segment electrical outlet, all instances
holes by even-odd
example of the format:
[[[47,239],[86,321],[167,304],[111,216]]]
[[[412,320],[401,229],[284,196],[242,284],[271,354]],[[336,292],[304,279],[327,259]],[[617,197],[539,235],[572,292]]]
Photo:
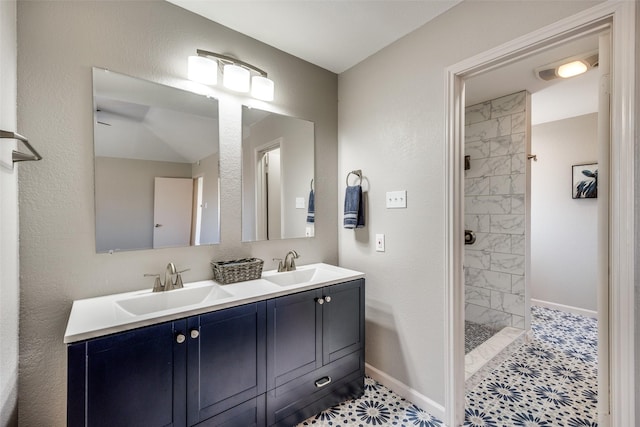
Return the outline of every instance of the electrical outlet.
[[[385,250],[385,235],[383,234],[376,234],[375,239],[376,251],[379,252],[384,252]]]

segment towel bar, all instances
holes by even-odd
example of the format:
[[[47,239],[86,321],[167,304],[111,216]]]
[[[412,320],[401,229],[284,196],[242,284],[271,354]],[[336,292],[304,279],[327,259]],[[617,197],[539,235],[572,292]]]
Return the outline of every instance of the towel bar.
[[[352,174],[356,175],[360,180],[361,182],[362,180],[362,171],[360,170],[353,170],[349,172],[346,178],[346,185],[349,186],[349,176]]]
[[[27,138],[19,134],[12,132],[0,130],[0,138],[15,139],[21,141],[29,150],[33,154],[28,154],[24,153],[14,150],[12,152],[12,161],[13,163],[25,161],[37,161],[42,159],[42,156],[32,147]]]

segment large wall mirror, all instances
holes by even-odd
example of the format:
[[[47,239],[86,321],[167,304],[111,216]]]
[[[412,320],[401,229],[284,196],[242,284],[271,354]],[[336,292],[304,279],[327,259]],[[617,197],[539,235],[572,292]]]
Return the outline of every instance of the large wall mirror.
[[[93,72],[94,107],[96,252],[105,252],[220,243],[219,214],[219,140],[218,101],[204,96],[94,67]]]
[[[315,235],[314,142],[314,123],[312,122],[243,106],[242,113],[242,203],[242,241],[270,240],[290,238],[311,237]]]

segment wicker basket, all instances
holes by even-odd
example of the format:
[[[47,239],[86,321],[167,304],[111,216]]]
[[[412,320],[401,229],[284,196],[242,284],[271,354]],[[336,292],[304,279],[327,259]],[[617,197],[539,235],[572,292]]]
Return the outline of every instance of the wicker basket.
[[[221,261],[211,262],[214,278],[218,282],[222,284],[227,284],[256,279],[260,279],[264,261],[257,258],[245,258],[247,259],[242,259],[227,261]]]

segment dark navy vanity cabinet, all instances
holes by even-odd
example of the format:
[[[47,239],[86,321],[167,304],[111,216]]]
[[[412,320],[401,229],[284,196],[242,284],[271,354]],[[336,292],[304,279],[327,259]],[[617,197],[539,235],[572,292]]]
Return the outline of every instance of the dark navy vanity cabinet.
[[[292,426],[308,417],[344,400],[362,395],[364,386],[364,278],[347,282],[226,309],[74,343],[68,345],[68,426],[238,426]]]
[[[267,426],[291,426],[327,408],[345,400],[361,396],[364,390],[364,278],[278,298],[267,301],[267,385]]]

